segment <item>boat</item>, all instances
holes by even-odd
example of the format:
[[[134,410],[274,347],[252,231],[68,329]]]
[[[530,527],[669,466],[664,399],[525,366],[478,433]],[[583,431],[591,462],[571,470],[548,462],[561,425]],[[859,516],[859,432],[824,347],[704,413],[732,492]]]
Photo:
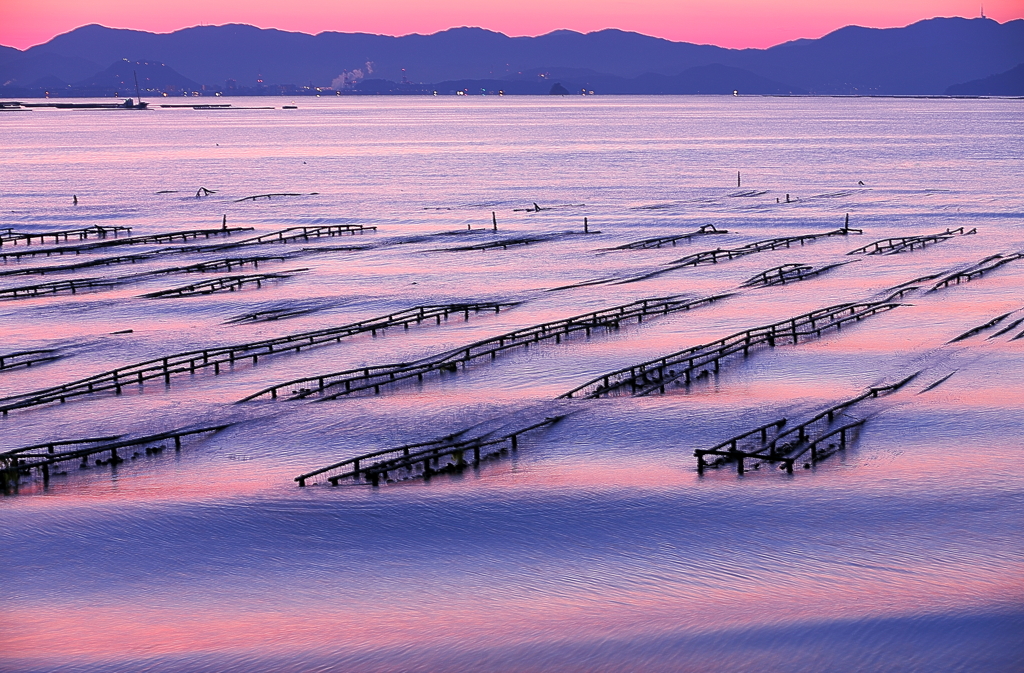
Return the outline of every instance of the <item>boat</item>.
[[[61,102],[47,103],[20,103],[23,108],[47,108],[45,107],[60,109],[119,109],[142,110],[149,109],[148,103],[142,101],[138,82],[137,73],[133,71],[135,79],[136,96],[137,100],[131,98],[127,98],[121,103],[65,103]]]
[[[68,109],[126,109],[141,110],[148,109],[148,103],[139,100],[138,102],[131,98],[127,98],[121,103],[69,103],[63,102],[41,103],[20,103],[24,108],[45,108]]]

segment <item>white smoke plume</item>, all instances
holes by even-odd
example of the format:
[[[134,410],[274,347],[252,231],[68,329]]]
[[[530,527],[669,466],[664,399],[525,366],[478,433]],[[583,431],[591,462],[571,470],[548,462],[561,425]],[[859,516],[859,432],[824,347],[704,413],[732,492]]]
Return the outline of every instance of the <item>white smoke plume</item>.
[[[332,80],[331,88],[338,89],[347,89],[352,87],[359,81],[364,78],[364,72],[360,69],[356,69],[351,71],[346,70]]]
[[[373,61],[367,61],[364,65],[364,69],[345,70],[332,80],[331,87],[335,89],[344,90],[352,87],[368,75],[373,74]]]

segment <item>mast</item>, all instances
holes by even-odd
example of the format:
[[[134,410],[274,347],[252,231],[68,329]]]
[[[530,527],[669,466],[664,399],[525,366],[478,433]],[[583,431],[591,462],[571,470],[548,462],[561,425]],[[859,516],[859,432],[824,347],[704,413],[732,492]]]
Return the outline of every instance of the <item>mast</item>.
[[[138,107],[141,108],[142,106],[141,94],[140,93],[137,75],[137,71],[133,70],[133,73],[135,81],[135,85],[138,102]]]

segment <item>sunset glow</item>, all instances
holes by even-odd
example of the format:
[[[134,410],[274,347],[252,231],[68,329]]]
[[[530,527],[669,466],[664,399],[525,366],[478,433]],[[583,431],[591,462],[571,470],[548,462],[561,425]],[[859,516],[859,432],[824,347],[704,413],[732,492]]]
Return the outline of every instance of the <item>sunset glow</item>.
[[[244,2],[240,0],[184,0],[173,3],[136,3],[125,0],[5,0],[0,11],[0,44],[24,49],[91,22],[111,27],[166,32],[202,24],[249,23],[260,27],[312,33],[327,31],[377,33],[395,35],[414,33],[428,34],[458,26],[478,26],[512,35],[540,35],[560,28],[586,32],[615,28],[681,41],[712,44],[734,48],[763,48],[797,38],[816,38],[849,24],[880,28],[901,26],[936,16],[978,17],[981,7],[972,0],[866,0],[856,3],[823,3],[804,0],[723,0],[713,3],[660,0],[610,0],[543,2],[536,0],[515,3],[510,0],[421,2],[413,0],[388,0],[376,3],[342,4],[325,0],[306,0],[298,3]],[[1024,17],[1024,6],[1016,0],[991,0],[985,3],[985,15],[1001,22]]]
[[[0,672],[440,673],[732,673],[736,671],[1024,671],[1024,227],[1024,0],[163,0],[0,0],[0,519]]]

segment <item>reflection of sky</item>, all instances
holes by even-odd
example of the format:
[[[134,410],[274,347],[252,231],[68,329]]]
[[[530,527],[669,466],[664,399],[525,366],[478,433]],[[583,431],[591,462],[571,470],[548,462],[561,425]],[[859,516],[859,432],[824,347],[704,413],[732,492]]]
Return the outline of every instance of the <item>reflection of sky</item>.
[[[270,358],[143,388],[10,414],[0,421],[3,448],[83,435],[159,431],[193,422],[236,421],[234,428],[154,457],[59,475],[0,502],[0,540],[5,566],[2,650],[10,668],[102,668],[98,662],[148,659],[236,670],[329,662],[369,670],[411,670],[420,657],[450,670],[523,670],[586,650],[666,664],[702,652],[692,670],[733,669],[806,657],[823,664],[841,650],[874,660],[893,651],[892,632],[901,634],[905,656],[951,668],[971,647],[999,651],[1022,603],[1020,420],[1020,341],[979,337],[946,347],[947,340],[1020,305],[1021,266],[940,293],[907,295],[907,305],[797,346],[784,345],[726,363],[716,380],[665,395],[572,403],[577,412],[549,430],[524,437],[518,453],[464,474],[382,487],[296,488],[293,476],[333,461],[533,409],[597,374],[834,303],[865,298],[906,280],[1023,246],[1013,213],[1020,212],[1018,140],[1006,134],[1016,110],[1003,101],[940,101],[949,116],[935,117],[934,101],[730,100],[595,101],[501,101],[502,108],[421,101],[310,103],[299,116],[157,112],[128,129],[139,153],[116,152],[124,132],[113,117],[31,113],[0,130],[23,190],[5,197],[11,226],[39,231],[92,222],[132,224],[140,234],[205,226],[221,217],[265,231],[341,218],[382,227],[358,242],[392,242],[375,250],[300,257],[311,274],[259,290],[155,302],[134,295],[183,282],[172,276],[112,291],[0,304],[6,350],[57,345],[69,354],[59,363],[2,373],[3,394],[31,390],[172,352],[340,325],[417,304],[466,299],[523,299],[521,307]],[[748,291],[714,305],[478,362],[465,371],[369,397],[318,403],[232,404],[261,387],[300,376],[411,359],[525,326],[658,295],[721,293],[771,265],[843,260],[847,250],[887,236],[934,232],[965,223],[980,233],[893,257],[868,257],[805,283]],[[921,370],[917,388],[865,409],[876,412],[848,451],[790,477],[776,469],[695,473],[692,451],[783,415],[795,420],[889,378]],[[825,240],[633,283],[544,293],[543,288],[648,269],[701,249],[835,228],[847,211],[866,235]],[[576,230],[585,214],[606,233],[487,253],[429,252],[460,237],[399,244],[396,237],[487,226],[494,210],[506,235]],[[594,250],[650,236],[689,231],[711,221],[733,234],[657,250],[595,254]],[[299,301],[324,308],[293,320],[225,326],[229,316]],[[731,166],[762,165],[763,197],[729,198]],[[170,254],[162,260],[79,272],[79,277],[117,275],[199,260]],[[281,188],[320,196],[234,205],[234,198]],[[534,202],[589,205],[529,215],[512,210]],[[224,190],[218,199],[191,199],[197,183]],[[792,207],[776,207],[774,195],[788,192],[807,197]],[[52,202],[68,189],[80,194],[79,210]],[[916,391],[954,369],[954,377],[925,395]],[[826,198],[849,187],[853,174],[873,187]],[[956,135],[965,118],[980,129],[974,137]],[[23,277],[0,277],[2,288],[30,282]]]
[[[837,498],[835,493],[801,494],[792,488],[698,492],[669,481],[658,489],[636,490],[626,480],[615,490],[586,483],[591,476],[584,470],[577,483],[556,490],[526,486],[506,494],[406,496],[388,491],[391,502],[375,509],[361,494],[340,500],[319,493],[305,504],[241,501],[192,507],[152,507],[127,515],[123,506],[83,508],[63,533],[7,546],[18,557],[30,557],[47,542],[61,541],[66,561],[35,568],[38,584],[16,589],[4,612],[11,623],[9,656],[49,653],[55,632],[61,636],[60,655],[83,659],[233,651],[250,656],[329,649],[339,652],[432,646],[440,639],[459,647],[634,637],[802,622],[986,611],[1020,604],[1021,557],[1014,539],[989,527],[988,499],[961,495],[952,503],[937,495],[911,497],[876,492]],[[956,518],[957,539],[949,539],[949,518]],[[67,534],[88,525],[88,538]],[[144,556],[131,547],[141,542],[148,548]],[[96,567],[96,558],[108,558],[108,567]]]

